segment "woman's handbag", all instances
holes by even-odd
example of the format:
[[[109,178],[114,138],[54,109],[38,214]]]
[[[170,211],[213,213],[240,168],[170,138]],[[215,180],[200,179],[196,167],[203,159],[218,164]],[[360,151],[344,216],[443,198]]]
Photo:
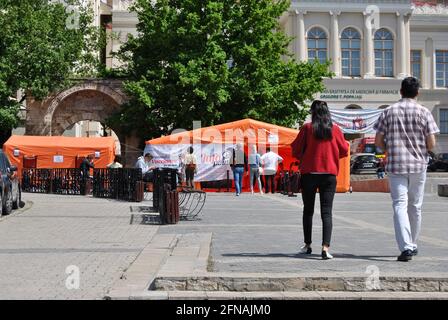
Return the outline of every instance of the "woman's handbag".
[[[263,169],[261,166],[258,168],[259,175],[263,175],[264,170]]]

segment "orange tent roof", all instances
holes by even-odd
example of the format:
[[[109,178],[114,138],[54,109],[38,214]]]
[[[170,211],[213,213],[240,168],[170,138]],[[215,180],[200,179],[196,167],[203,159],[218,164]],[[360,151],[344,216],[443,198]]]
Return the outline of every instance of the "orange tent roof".
[[[99,168],[104,167],[113,161],[115,154],[115,141],[113,137],[84,138],[57,136],[22,136],[12,135],[4,145],[3,149],[13,165],[15,165],[20,169],[22,168],[23,156],[37,156],[37,168],[74,168],[76,165],[76,156],[85,156],[89,154],[95,154],[95,152],[100,152],[100,157],[94,160],[95,166]],[[54,156],[64,156],[60,162],[55,162]],[[14,154],[14,150],[18,150],[18,154]]]
[[[194,143],[209,143],[213,142],[218,143],[235,143],[237,134],[242,134],[245,139],[255,138],[258,143],[270,143],[268,139],[269,135],[278,135],[278,146],[289,146],[297,136],[298,130],[275,125],[251,119],[244,119],[238,121],[207,127],[197,129],[190,131],[186,131],[146,141],[146,144],[163,144]]]
[[[113,137],[76,137],[54,136],[26,136],[12,135],[4,145],[7,146],[18,146],[28,148],[32,148],[37,151],[42,150],[44,151],[55,147],[59,148],[82,149],[87,153],[91,150],[95,150],[99,148],[111,147],[115,148],[115,141]]]

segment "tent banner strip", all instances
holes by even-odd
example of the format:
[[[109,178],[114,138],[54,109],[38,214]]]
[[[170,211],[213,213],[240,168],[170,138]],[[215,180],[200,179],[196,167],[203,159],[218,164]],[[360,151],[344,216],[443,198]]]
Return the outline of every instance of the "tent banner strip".
[[[384,110],[361,110],[355,109],[339,110],[331,109],[330,112],[333,123],[337,124],[345,134],[360,134],[375,133],[375,130],[373,128],[378,119]]]
[[[230,179],[234,178],[229,164],[234,144],[227,144],[209,143],[207,144],[150,144],[146,145],[144,153],[149,153],[153,156],[152,165],[165,168],[174,168],[179,170],[179,172],[184,172],[185,167],[184,163],[184,159],[189,147],[192,146],[197,163],[196,169],[197,171],[194,178],[195,182],[224,180],[227,179],[227,172],[230,171]]]

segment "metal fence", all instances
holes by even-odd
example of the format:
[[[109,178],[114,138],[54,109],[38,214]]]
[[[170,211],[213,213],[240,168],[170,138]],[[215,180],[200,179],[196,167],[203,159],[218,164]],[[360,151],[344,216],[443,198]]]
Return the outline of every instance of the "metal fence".
[[[23,192],[42,193],[67,194],[76,195],[86,194],[88,186],[88,182],[82,175],[80,169],[66,168],[68,169],[23,169],[22,174],[22,181],[21,186]]]
[[[143,190],[141,190],[142,195],[137,194],[140,192],[138,184],[142,179],[142,173],[141,169],[131,168],[118,168],[116,169],[94,169],[93,180],[93,196],[100,198],[109,198],[130,201],[137,201],[143,198]]]
[[[47,193],[71,195],[86,195],[92,193],[94,197],[105,198],[110,198],[128,201],[140,201],[143,197],[143,189],[139,188],[139,183],[142,179],[141,169],[93,169],[93,177],[87,177],[83,175],[80,169],[66,168],[68,169],[23,169],[21,186],[23,192],[40,193]]]

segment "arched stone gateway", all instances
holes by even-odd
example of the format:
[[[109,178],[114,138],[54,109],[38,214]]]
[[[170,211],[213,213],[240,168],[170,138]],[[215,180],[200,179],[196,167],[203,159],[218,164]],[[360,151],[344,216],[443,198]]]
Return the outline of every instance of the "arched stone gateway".
[[[27,101],[27,110],[26,135],[61,136],[65,130],[69,128],[74,124],[80,121],[89,120],[105,123],[107,118],[119,110],[122,104],[126,102],[128,98],[123,91],[121,80],[111,80],[90,79],[81,81],[72,87],[62,91],[42,101],[38,101],[31,97]],[[118,129],[110,128],[115,131],[124,147],[121,148],[123,157],[126,163],[130,164],[134,161],[138,154],[138,139],[135,137],[126,136],[120,133]]]

